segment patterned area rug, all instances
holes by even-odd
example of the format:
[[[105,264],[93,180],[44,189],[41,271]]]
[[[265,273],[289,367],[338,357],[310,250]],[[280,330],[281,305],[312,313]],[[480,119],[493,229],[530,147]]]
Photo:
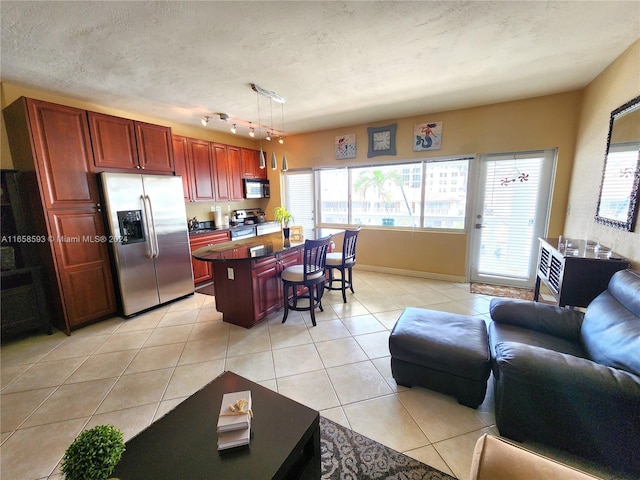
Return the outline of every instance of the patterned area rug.
[[[471,283],[470,291],[473,293],[501,297],[505,297],[528,300],[533,300],[534,293],[533,289],[520,288],[478,283]]]
[[[321,445],[322,480],[455,480],[455,478],[387,447],[357,433],[323,417],[320,417]]]

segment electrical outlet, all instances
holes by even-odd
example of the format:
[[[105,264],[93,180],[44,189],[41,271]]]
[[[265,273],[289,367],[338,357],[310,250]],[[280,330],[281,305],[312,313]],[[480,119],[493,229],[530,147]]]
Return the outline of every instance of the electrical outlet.
[[[227,268],[227,273],[229,281],[230,280],[234,280],[234,269],[232,268]]]
[[[215,212],[216,211],[216,207],[212,205],[211,207],[210,205],[210,210],[211,212]]]

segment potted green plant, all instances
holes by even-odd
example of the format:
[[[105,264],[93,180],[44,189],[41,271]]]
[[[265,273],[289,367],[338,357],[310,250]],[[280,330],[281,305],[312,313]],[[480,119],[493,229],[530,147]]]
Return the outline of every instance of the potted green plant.
[[[279,206],[274,209],[274,216],[276,221],[281,222],[282,226],[283,234],[285,239],[288,239],[290,231],[289,226],[289,222],[294,220],[290,212],[283,206]]]
[[[108,425],[99,425],[81,433],[66,450],[62,462],[61,469],[65,480],[107,480],[120,460],[125,448],[122,432],[114,426]]]

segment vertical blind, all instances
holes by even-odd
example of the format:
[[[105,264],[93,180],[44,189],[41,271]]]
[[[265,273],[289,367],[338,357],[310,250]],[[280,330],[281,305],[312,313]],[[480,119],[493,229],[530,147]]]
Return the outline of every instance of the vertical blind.
[[[291,224],[303,227],[305,236],[310,235],[311,231],[315,226],[314,215],[313,175],[313,171],[289,171],[284,174],[284,180],[286,207],[292,215],[294,220]]]
[[[532,257],[532,247],[535,243],[535,230],[537,215],[547,213],[538,211],[540,186],[544,162],[544,155],[542,151],[540,155],[524,156],[497,157],[488,156],[483,177],[484,200],[478,267],[478,274],[525,279],[529,276]]]

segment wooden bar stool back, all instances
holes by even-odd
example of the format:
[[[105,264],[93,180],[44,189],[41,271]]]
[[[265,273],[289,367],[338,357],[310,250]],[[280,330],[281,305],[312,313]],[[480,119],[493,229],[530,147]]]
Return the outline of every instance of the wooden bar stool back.
[[[325,288],[329,290],[342,290],[343,303],[347,303],[346,294],[346,288],[350,289],[352,293],[355,293],[353,287],[352,269],[356,262],[356,244],[361,227],[359,226],[356,230],[345,230],[342,252],[327,253],[326,266],[330,277],[326,280]],[[334,278],[334,270],[339,270],[341,274],[340,278]],[[338,287],[333,285],[337,282],[341,283]]]
[[[282,323],[286,322],[289,310],[304,311],[309,310],[313,326],[316,326],[315,313],[316,307],[323,311],[321,302],[324,289],[326,259],[328,247],[332,236],[328,236],[317,240],[306,240],[304,246],[304,253],[303,264],[290,266],[283,271],[281,276],[283,284],[284,314]],[[305,301],[299,305],[301,298],[309,301]]]

